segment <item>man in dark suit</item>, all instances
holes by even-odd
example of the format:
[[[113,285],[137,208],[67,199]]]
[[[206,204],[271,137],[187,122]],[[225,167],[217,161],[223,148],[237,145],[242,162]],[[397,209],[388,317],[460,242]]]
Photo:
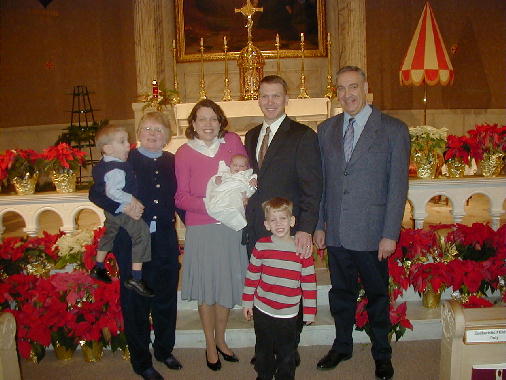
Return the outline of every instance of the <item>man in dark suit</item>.
[[[368,298],[367,310],[371,327],[372,355],[375,360],[377,379],[391,379],[394,372],[391,362],[391,349],[388,336],[390,330],[387,259],[395,250],[404,211],[408,188],[408,171],[410,144],[408,129],[404,123],[379,111],[366,103],[368,88],[365,73],[357,66],[345,66],[337,73],[337,86],[338,96],[344,112],[323,122],[318,128],[318,137],[320,146],[325,185],[322,197],[318,226],[314,234],[314,241],[319,248],[327,248],[332,288],[329,292],[330,309],[335,322],[336,336],[332,348],[317,364],[318,369],[332,369],[342,361],[351,358],[353,347],[352,335],[358,291],[358,280],[359,276]]]
[[[312,236],[318,220],[319,206],[322,190],[322,174],[317,135],[312,129],[287,117],[284,109],[288,103],[287,85],[283,78],[275,75],[263,77],[260,83],[258,103],[264,115],[264,122],[248,131],[245,138],[245,144],[251,166],[258,177],[258,189],[249,200],[246,209],[246,217],[248,224],[244,231],[249,256],[258,238],[271,235],[265,228],[262,203],[275,197],[287,198],[293,202],[293,214],[296,218],[295,233],[295,243],[299,254],[308,258],[312,252]],[[300,318],[300,331],[302,328],[302,318]],[[300,360],[296,353],[296,362]]]

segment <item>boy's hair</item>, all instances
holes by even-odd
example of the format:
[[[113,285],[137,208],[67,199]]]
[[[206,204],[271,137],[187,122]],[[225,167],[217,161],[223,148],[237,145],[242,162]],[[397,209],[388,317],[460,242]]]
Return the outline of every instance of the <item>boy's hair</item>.
[[[289,199],[278,197],[276,197],[262,203],[262,207],[264,212],[265,219],[267,220],[271,211],[286,211],[290,217],[293,215],[293,204]]]
[[[95,135],[95,143],[98,149],[103,152],[103,146],[111,144],[114,138],[114,135],[120,132],[124,132],[128,134],[125,128],[108,124],[98,130]]]

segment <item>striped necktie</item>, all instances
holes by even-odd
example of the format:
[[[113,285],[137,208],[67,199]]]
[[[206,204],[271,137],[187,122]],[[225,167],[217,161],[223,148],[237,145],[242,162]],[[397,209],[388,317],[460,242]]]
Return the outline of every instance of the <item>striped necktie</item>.
[[[354,135],[354,130],[355,120],[354,118],[350,118],[348,126],[345,132],[343,141],[345,158],[345,159],[347,163],[350,159],[353,151]]]
[[[269,145],[270,130],[270,126],[267,126],[265,133],[263,137],[258,156],[258,165],[259,169],[261,167]]]

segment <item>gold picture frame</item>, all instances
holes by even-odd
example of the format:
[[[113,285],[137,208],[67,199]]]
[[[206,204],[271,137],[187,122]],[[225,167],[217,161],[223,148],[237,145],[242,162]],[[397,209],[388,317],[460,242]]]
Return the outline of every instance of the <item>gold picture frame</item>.
[[[204,60],[224,60],[223,43],[223,36],[227,37],[228,59],[236,59],[242,48],[246,46],[247,40],[246,18],[234,10],[243,7],[247,0],[175,0],[177,58],[178,62],[200,61],[200,38],[204,38]],[[273,58],[277,56],[275,45],[277,32],[280,37],[280,57],[300,57],[300,33],[304,31],[305,53],[306,57],[326,56],[327,52],[326,39],[325,0],[250,0],[255,7],[263,7],[264,12],[258,12],[253,15],[253,42],[262,52],[266,58]]]

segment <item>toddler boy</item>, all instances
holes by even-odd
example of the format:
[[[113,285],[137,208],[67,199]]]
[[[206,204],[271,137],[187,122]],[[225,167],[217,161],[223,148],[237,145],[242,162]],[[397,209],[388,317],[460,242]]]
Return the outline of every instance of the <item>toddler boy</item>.
[[[104,210],[106,219],[104,223],[105,231],[99,243],[95,265],[90,274],[93,278],[110,284],[111,280],[103,264],[108,251],[112,250],[115,237],[121,227],[127,231],[132,241],[132,276],[124,282],[124,286],[135,291],[142,296],[153,297],[155,293],[142,281],[142,263],[150,261],[151,257],[151,244],[149,228],[143,219],[136,220],[121,212],[127,204],[140,202],[133,196],[137,191],[137,184],[135,175],[131,166],[127,161],[130,145],[127,132],[123,129],[109,124],[97,131],[95,138],[96,145],[102,151],[103,156],[99,163],[93,167],[92,172],[95,187],[97,192],[104,193],[107,197],[120,204],[114,215]]]

